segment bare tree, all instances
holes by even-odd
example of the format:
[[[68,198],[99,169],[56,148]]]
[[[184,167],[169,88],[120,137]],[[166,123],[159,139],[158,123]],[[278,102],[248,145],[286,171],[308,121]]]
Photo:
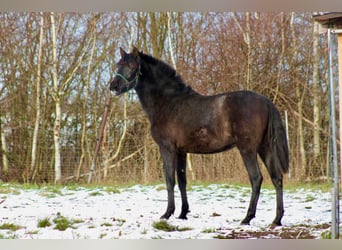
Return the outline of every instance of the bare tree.
[[[137,13],[94,13],[90,14],[68,13],[45,13],[43,21],[39,13],[0,13],[0,80],[1,138],[0,169],[7,169],[9,173],[1,172],[3,180],[28,181],[60,181],[61,176],[82,181],[88,173],[106,98],[109,94],[108,83],[115,75],[118,46],[129,47],[132,43],[145,52],[173,64],[185,82],[202,94],[211,94],[248,88],[269,96],[281,111],[288,110],[289,120],[289,135],[292,147],[291,152],[292,178],[304,178],[326,172],[323,168],[316,172],[316,164],[321,166],[328,149],[328,118],[322,107],[326,106],[327,100],[323,78],[327,67],[325,57],[319,55],[326,48],[322,38],[315,40],[317,27],[314,27],[310,13],[249,13],[141,12]],[[122,181],[154,181],[162,178],[161,161],[158,151],[149,134],[149,126],[132,91],[127,98],[113,98],[104,138],[105,145],[99,155],[100,177]],[[243,181],[239,174],[243,169],[239,168],[241,159],[233,152],[210,156],[191,155],[194,177],[206,180],[219,180],[227,177],[236,180]]]
[[[298,117],[298,136],[300,159],[300,167],[302,170],[301,176],[305,176],[306,170],[307,161],[306,157],[305,142],[304,134],[303,115],[304,111],[303,110],[303,103],[304,93],[301,88],[301,81],[300,81],[296,72],[296,66],[299,65],[295,62],[298,60],[298,52],[299,50],[295,28],[294,21],[296,17],[294,12],[292,12],[291,15],[291,21],[290,23],[292,39],[292,55],[294,59],[293,64],[292,62],[293,77],[295,85],[295,90],[297,101],[297,108],[299,116]]]
[[[63,75],[61,71],[62,67],[58,68],[57,45],[56,29],[55,20],[55,14],[51,11],[50,16],[51,28],[50,26],[51,34],[52,65],[51,72],[53,81],[53,98],[55,106],[54,138],[54,142],[55,170],[55,182],[58,183],[62,181],[60,138],[62,111],[61,107],[62,105],[62,94],[66,94],[66,90],[70,89],[70,84],[74,78],[75,74],[80,67],[84,60],[88,50],[91,44],[92,39],[88,39],[86,32],[81,37],[81,42],[74,48],[69,44],[64,47],[59,47],[60,50],[74,49],[74,54],[73,60],[69,61],[68,66],[63,73]],[[58,29],[62,29],[64,19],[62,15],[59,15]],[[72,28],[73,29],[77,29],[78,25],[75,21]],[[59,60],[59,65],[62,66],[64,62]],[[61,39],[62,45],[65,39]],[[67,36],[68,34],[65,33],[61,35]],[[70,23],[65,24],[70,26]],[[69,19],[68,22],[72,22]],[[74,32],[73,30],[70,32]]]
[[[250,13],[248,12],[245,13],[245,28],[243,28],[238,19],[236,13],[232,12],[232,16],[243,36],[244,41],[247,47],[246,57],[247,59],[246,72],[246,87],[247,89],[251,89],[252,75],[252,54],[251,37],[250,18]]]
[[[0,117],[0,133],[1,151],[2,157],[3,171],[4,173],[8,173],[9,169],[8,157],[7,156],[8,152],[6,139],[6,135],[7,129],[6,130],[2,124],[2,117]]]
[[[91,92],[90,86],[91,68],[93,61],[96,45],[97,38],[96,37],[96,24],[99,17],[100,16],[94,15],[92,19],[89,21],[88,32],[92,33],[92,37],[93,41],[90,56],[88,60],[87,70],[86,72],[85,89],[85,93],[82,112],[82,125],[81,140],[80,144],[81,148],[81,154],[79,163],[76,175],[76,180],[78,181],[80,177],[82,167],[85,160],[86,154],[86,141],[87,135],[86,137],[87,129],[87,113],[88,99],[90,95],[90,90]]]
[[[313,64],[312,62],[313,68],[312,75],[313,87],[312,85],[313,91],[312,89],[313,97],[313,120],[315,127],[314,126],[313,141],[313,154],[314,160],[317,160],[321,154],[320,149],[320,130],[321,128],[320,123],[321,117],[320,113],[321,113],[320,97],[319,72],[319,59],[320,61],[319,54],[319,25],[316,21],[313,25]]]
[[[53,83],[53,98],[55,102],[55,110],[54,135],[54,145],[55,155],[54,153],[55,161],[55,183],[60,183],[62,179],[61,161],[60,148],[60,140],[61,118],[61,107],[60,90],[58,81],[57,62],[56,32],[55,21],[55,15],[52,11],[50,14],[50,20],[51,24],[50,28],[51,32],[51,36],[52,58],[52,66],[51,70]]]
[[[173,45],[172,41],[171,32],[171,26],[172,14],[171,12],[167,12],[168,19],[167,23],[168,37],[168,42],[170,55],[173,67],[175,68],[173,69],[177,69],[174,53]]]
[[[38,140],[39,130],[41,119],[41,79],[42,75],[41,75],[42,53],[43,41],[44,21],[44,17],[42,11],[40,14],[40,24],[39,39],[39,43],[37,61],[37,66],[36,87],[36,117],[33,136],[32,146],[31,163],[31,167],[30,171],[32,174],[32,180],[34,177],[36,168],[35,167],[36,165],[37,147]]]
[[[106,179],[108,174],[108,170],[114,166],[115,166],[115,162],[114,165],[110,165],[110,163],[117,159],[117,158],[122,150],[123,145],[127,134],[127,127],[128,122],[127,111],[128,95],[129,94],[125,93],[122,98],[123,104],[123,115],[122,132],[119,140],[118,143],[115,148],[116,148],[115,153],[114,151],[113,156],[109,157],[109,153],[107,153],[107,156],[104,162],[103,173],[103,178]],[[131,30],[129,44],[128,46],[130,51],[133,49],[133,42],[135,34],[135,31],[134,22],[132,19],[132,23],[130,29]]]

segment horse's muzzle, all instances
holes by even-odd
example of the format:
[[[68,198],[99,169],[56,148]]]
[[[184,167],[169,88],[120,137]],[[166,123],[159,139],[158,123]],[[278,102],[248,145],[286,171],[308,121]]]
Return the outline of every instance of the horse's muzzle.
[[[119,88],[119,84],[117,83],[119,83],[118,79],[114,79],[110,84],[110,88],[109,86],[110,91],[117,92]]]

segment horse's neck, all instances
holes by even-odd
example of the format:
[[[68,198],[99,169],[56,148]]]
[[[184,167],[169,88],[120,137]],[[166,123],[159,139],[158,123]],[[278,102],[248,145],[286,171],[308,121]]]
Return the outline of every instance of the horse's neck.
[[[154,89],[150,87],[143,87],[136,89],[137,94],[143,109],[147,115],[151,123],[153,122],[156,116],[161,110],[165,102],[165,96],[163,96],[162,92],[157,89]],[[139,84],[150,84],[152,83],[147,83],[143,82]]]
[[[184,86],[184,92],[180,91],[178,87],[176,82],[170,84],[170,81],[174,81],[166,76],[164,76],[154,68],[147,65],[142,65],[142,82],[137,83],[142,85],[136,89],[138,96],[144,110],[147,114],[149,118],[151,123],[152,123],[155,117],[161,112],[165,112],[165,106],[168,106],[174,102],[176,97],[183,95],[197,94],[196,92]]]

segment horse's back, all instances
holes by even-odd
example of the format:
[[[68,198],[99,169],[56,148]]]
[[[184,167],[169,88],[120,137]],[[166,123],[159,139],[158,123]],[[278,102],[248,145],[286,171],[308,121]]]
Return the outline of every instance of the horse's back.
[[[270,100],[266,97],[262,95],[255,92],[249,91],[237,91],[228,93],[226,101],[227,103],[227,109],[229,120],[231,124],[231,129],[233,136],[237,139],[237,144],[240,143],[248,144],[251,146],[258,147],[262,141],[264,135],[267,128],[268,120],[269,108],[273,105]]]

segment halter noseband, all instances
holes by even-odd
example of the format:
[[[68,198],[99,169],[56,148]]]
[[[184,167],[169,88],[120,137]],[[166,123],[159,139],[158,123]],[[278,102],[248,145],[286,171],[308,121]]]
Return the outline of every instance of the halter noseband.
[[[139,67],[137,72],[136,73],[135,77],[130,81],[124,76],[122,74],[116,73],[115,72],[115,76],[117,76],[121,78],[121,79],[125,81],[127,90],[128,92],[131,89],[136,87],[138,83],[139,74],[140,76],[141,74],[140,69],[140,65],[139,63]],[[134,84],[131,86],[130,86],[133,82]]]

